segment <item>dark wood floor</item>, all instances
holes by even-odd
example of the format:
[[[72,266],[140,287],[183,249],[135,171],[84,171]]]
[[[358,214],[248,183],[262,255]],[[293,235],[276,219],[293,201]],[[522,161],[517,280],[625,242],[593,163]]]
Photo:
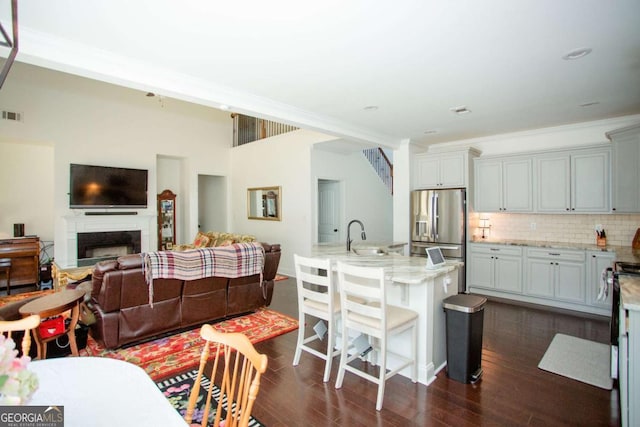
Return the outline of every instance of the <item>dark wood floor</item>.
[[[253,412],[254,416],[268,426],[406,426],[477,425],[510,426],[530,425],[537,426],[615,426],[619,425],[619,411],[617,390],[607,391],[541,370],[536,367],[555,334],[563,333],[604,343],[608,341],[608,323],[603,320],[580,317],[566,313],[557,313],[491,301],[485,306],[482,365],[484,372],[483,379],[473,386],[448,379],[443,370],[429,387],[412,383],[404,377],[396,376],[387,381],[383,410],[375,411],[376,386],[347,372],[342,389],[334,389],[338,358],[334,360],[333,372],[329,383],[322,383],[323,361],[304,352],[299,366],[292,367],[296,338],[296,331],[256,345],[257,350],[268,355],[269,363]],[[297,318],[297,306],[295,280],[277,281],[272,308]]]

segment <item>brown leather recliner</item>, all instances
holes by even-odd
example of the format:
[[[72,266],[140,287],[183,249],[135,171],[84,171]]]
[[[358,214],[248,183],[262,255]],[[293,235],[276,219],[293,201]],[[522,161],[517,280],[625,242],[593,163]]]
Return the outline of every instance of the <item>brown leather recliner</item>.
[[[244,313],[254,311],[261,307],[270,305],[272,299],[274,280],[281,256],[280,245],[261,243],[265,250],[265,261],[262,284],[258,275],[236,278],[213,277],[188,281],[173,279],[154,279],[153,292],[153,307],[149,303],[149,288],[145,280],[142,269],[142,258],[140,254],[126,255],[112,261],[104,261],[97,264],[92,275],[93,288],[90,306],[96,317],[96,323],[91,326],[92,335],[103,347],[111,349],[141,341],[170,332]]]

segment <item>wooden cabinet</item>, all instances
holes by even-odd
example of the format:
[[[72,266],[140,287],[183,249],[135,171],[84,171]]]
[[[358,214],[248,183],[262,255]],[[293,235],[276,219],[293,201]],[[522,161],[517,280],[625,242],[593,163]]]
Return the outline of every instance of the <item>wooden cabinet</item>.
[[[536,248],[527,248],[525,294],[533,296],[547,298],[552,298],[556,300],[584,304],[585,300],[585,252],[581,250],[564,250]]]
[[[176,194],[169,190],[165,190],[157,196],[158,210],[158,250],[171,250],[176,243]]]
[[[469,186],[469,157],[478,155],[475,150],[466,150],[437,154],[425,153],[417,154],[414,158],[413,164],[414,172],[414,182],[413,188],[418,189],[457,188]]]
[[[522,292],[522,251],[520,247],[516,247],[500,245],[470,244],[469,267],[469,286],[498,290],[506,292]]]
[[[40,242],[38,237],[24,237],[10,239],[0,240],[0,258],[7,258],[11,259],[11,281],[10,285],[13,286],[28,284],[37,284],[39,281],[39,270]]]
[[[507,157],[498,159],[474,159],[475,189],[474,210],[480,212],[533,212],[532,184],[533,180],[531,158],[519,157]]]
[[[534,191],[537,196],[535,208],[537,212],[592,213],[609,212],[610,206],[609,176],[610,172],[610,148],[597,148],[534,156],[536,165]]]
[[[611,197],[612,211],[618,213],[640,213],[640,167],[640,125],[635,125],[607,133],[607,137],[612,141],[612,192]]]
[[[615,252],[588,251],[586,253],[587,270],[586,283],[587,303],[596,307],[601,307],[610,311],[612,303],[612,291],[610,290],[607,297],[598,301],[602,278],[602,272],[608,267],[612,267],[616,257]]]

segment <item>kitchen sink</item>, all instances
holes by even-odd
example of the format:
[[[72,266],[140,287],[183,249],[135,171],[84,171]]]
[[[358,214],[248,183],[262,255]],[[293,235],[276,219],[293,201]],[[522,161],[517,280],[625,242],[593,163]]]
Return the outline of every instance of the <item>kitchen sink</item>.
[[[380,248],[352,248],[352,251],[356,254],[362,256],[380,256],[387,255],[387,253],[384,249]]]

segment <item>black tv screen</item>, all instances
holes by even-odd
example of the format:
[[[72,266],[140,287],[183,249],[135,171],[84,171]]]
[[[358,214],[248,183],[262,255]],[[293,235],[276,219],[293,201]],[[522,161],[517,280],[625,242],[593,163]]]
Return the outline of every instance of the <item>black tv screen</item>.
[[[70,208],[147,208],[147,188],[148,170],[75,164],[70,164]]]

